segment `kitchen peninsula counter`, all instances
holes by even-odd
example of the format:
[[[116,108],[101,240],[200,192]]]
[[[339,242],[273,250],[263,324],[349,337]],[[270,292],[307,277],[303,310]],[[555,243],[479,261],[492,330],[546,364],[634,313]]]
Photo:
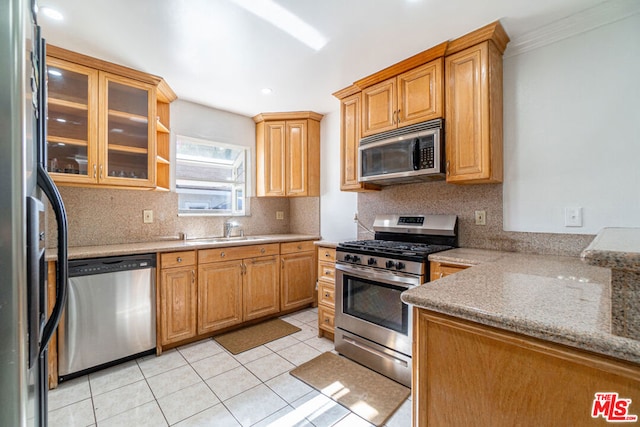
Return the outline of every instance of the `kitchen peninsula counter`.
[[[317,235],[297,234],[275,234],[271,235],[264,235],[248,236],[244,239],[235,239],[224,240],[220,237],[208,239],[178,240],[166,240],[134,243],[103,245],[72,247],[68,247],[68,258],[73,259],[94,258],[98,257],[117,256],[134,254],[167,252],[222,247],[256,245],[311,240],[317,240],[321,237]],[[47,261],[55,261],[57,256],[55,248],[47,249],[45,257]],[[220,238],[220,241],[213,241]]]
[[[482,255],[480,260],[472,258],[468,249],[455,249],[437,254],[439,260],[455,260],[465,257],[468,265],[479,264],[455,274],[404,292],[401,297],[405,303],[434,312],[521,334],[546,341],[556,343],[634,363],[640,365],[640,341],[617,335],[612,332],[611,309],[611,274],[608,269],[584,264],[579,258],[570,257],[482,251],[475,255]]]

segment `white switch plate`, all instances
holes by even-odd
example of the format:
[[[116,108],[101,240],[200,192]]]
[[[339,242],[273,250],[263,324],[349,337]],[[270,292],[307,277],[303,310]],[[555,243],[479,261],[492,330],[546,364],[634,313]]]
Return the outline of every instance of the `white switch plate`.
[[[565,207],[565,227],[583,227],[582,209],[581,207]]]
[[[153,223],[153,210],[143,210],[143,222],[146,223]]]
[[[486,225],[486,211],[482,210],[476,210],[475,213],[475,224],[478,225]]]
[[[277,211],[276,214],[276,219],[279,220],[283,220],[284,218],[284,212],[282,211]]]

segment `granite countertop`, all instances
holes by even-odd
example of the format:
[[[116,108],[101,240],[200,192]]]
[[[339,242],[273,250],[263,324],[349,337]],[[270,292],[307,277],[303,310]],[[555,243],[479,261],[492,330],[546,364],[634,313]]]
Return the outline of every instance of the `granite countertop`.
[[[640,341],[612,334],[611,315],[611,270],[586,264],[576,257],[570,257],[509,253],[495,253],[495,258],[457,273],[406,291],[402,295],[403,302],[422,308],[552,342],[566,345],[640,364]],[[452,259],[458,258],[465,249],[455,250],[439,253],[438,257],[447,257],[447,252],[452,252]]]
[[[588,247],[582,252],[581,257],[584,261],[592,265],[623,270],[633,270],[640,271],[640,228],[604,228],[596,237]]]
[[[170,240],[120,244],[73,247],[68,247],[68,259],[77,259],[147,253],[160,252],[166,252],[223,247],[254,245],[295,241],[310,240],[317,240],[321,237],[316,235],[294,234],[275,234],[273,235],[267,235],[249,236],[244,240],[234,240],[213,242],[214,236],[210,239],[178,240]],[[45,259],[48,261],[56,260],[57,255],[56,248],[46,249]]]

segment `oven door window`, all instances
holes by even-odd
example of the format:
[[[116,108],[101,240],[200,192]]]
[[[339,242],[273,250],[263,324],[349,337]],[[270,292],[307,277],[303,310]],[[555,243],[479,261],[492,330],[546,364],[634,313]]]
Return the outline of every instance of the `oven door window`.
[[[401,301],[400,294],[407,288],[401,288],[386,284],[345,275],[343,291],[343,313],[401,333],[407,335],[408,331],[408,306]]]

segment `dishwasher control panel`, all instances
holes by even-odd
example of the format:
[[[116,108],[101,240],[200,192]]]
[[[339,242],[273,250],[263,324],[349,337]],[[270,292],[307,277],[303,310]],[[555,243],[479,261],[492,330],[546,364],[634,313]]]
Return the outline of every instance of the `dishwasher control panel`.
[[[75,260],[68,261],[69,267],[69,276],[74,277],[112,272],[134,270],[140,269],[155,268],[156,264],[156,254],[145,254],[139,255],[116,257],[110,257]]]

